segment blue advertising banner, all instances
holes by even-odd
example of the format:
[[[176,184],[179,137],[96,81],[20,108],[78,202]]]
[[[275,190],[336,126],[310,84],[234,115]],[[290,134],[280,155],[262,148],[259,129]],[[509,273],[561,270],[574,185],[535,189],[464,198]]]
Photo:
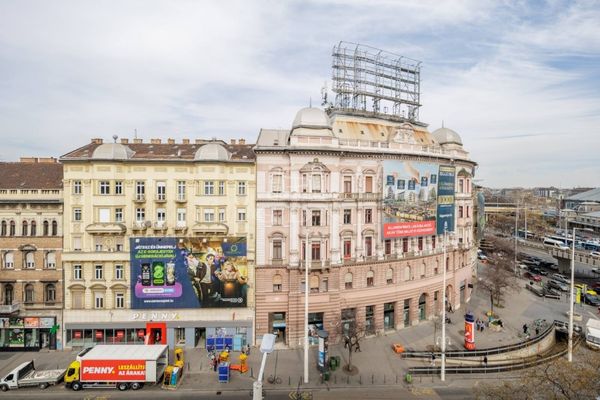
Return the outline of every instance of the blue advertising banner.
[[[246,238],[225,238],[221,240],[211,240],[196,238],[144,238],[130,238],[131,282],[131,309],[162,308],[200,308],[223,307],[246,307],[246,302],[248,268],[246,258]]]
[[[455,168],[451,166],[440,166],[439,169],[438,179],[437,206],[437,234],[440,235],[444,234],[444,231],[450,232],[454,231],[455,205]]]

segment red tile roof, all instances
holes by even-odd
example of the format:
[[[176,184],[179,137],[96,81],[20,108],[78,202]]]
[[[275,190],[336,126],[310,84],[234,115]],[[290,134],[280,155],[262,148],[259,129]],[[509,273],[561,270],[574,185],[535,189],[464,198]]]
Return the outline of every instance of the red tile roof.
[[[0,189],[62,189],[63,169],[63,165],[56,162],[0,162]]]

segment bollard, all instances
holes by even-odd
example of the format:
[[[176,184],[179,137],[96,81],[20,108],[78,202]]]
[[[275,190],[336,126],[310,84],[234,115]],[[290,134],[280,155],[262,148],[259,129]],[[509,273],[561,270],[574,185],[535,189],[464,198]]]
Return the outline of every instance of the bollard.
[[[384,375],[383,383],[386,384],[386,376]]]
[[[253,368],[251,366],[251,375],[250,373],[251,378],[254,378],[253,372]]]
[[[372,384],[374,384],[374,376],[372,373]]]
[[[288,385],[291,386],[291,376],[288,376]]]
[[[396,385],[398,382],[398,375],[396,375]]]

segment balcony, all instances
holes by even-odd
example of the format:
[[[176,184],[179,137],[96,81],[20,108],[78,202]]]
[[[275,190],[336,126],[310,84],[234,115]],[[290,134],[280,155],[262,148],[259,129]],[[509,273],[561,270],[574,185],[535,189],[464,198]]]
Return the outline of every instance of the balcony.
[[[0,305],[0,314],[10,314],[15,313],[20,311],[21,305],[20,303],[12,303],[14,304],[4,305]]]
[[[209,222],[198,222],[192,226],[192,232],[196,234],[221,234],[225,235],[230,231],[227,225],[223,223]]]
[[[166,221],[156,221],[153,225],[153,230],[156,231],[165,231],[167,230],[167,226]]]
[[[143,194],[136,194],[133,201],[136,203],[144,203],[146,200],[145,195]]]
[[[322,270],[329,269],[331,264],[330,260],[312,260],[310,263],[309,270],[316,271]],[[303,272],[305,268],[305,262],[302,260],[299,267]]]
[[[132,228],[133,231],[142,231],[147,229],[151,225],[150,221],[137,221],[133,223]]]
[[[181,194],[177,196],[175,200],[178,203],[186,203],[187,201],[187,197],[185,195],[181,195]]]
[[[157,194],[155,197],[154,201],[157,203],[165,203],[167,201],[166,194]]]
[[[184,222],[177,222],[174,229],[179,232],[183,232],[187,231],[188,228],[186,223]]]
[[[338,198],[344,200],[350,200],[377,201],[382,200],[382,195],[379,193],[349,193],[343,192],[345,193],[340,193],[338,194]]]

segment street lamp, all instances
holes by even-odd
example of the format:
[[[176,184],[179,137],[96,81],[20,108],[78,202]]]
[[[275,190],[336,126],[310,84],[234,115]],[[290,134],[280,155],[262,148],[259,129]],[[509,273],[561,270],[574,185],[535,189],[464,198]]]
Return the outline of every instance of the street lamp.
[[[572,244],[571,267],[570,302],[569,324],[568,331],[568,362],[572,362],[573,338],[573,332],[574,296],[574,281],[575,259],[575,232],[577,228],[573,228]],[[568,231],[564,231],[566,232],[566,236],[568,239]]]
[[[515,229],[514,236],[515,234],[514,254],[514,273],[516,276],[517,272],[517,257],[518,229],[518,224],[519,208],[519,204],[517,200],[516,204],[515,225]]]
[[[444,226],[443,252],[443,281],[442,296],[443,300],[442,321],[442,332],[441,355],[441,381],[445,381],[445,365],[446,335],[446,275],[447,263],[446,248],[447,230]]]
[[[276,335],[272,334],[264,334],[261,343],[260,351],[263,353],[259,374],[257,380],[253,384],[253,400],[260,400],[263,398],[262,393],[262,382],[266,363],[267,355],[273,352],[276,338]]]
[[[309,234],[306,230],[305,257],[305,283],[304,287],[305,291],[305,325],[304,329],[305,333],[304,338],[304,382],[305,384],[309,383],[309,372],[308,365],[309,347],[308,326],[309,294],[308,296],[309,288],[309,277],[308,273],[309,265]]]

